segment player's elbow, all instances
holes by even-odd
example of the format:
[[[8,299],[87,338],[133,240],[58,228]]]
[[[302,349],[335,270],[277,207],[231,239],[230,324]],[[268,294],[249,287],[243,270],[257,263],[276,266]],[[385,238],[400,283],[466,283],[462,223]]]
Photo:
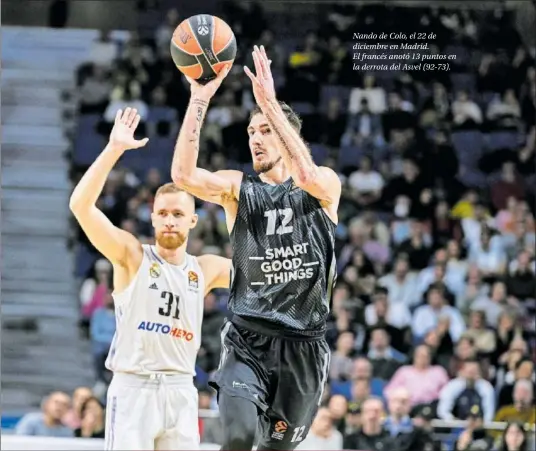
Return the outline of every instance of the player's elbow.
[[[74,215],[76,216],[82,212],[84,208],[84,203],[80,196],[77,196],[76,192],[71,195],[69,202],[69,208],[73,214]]]
[[[176,185],[180,188],[186,190],[191,184],[192,176],[180,170],[177,170],[172,172],[171,176],[174,184]]]

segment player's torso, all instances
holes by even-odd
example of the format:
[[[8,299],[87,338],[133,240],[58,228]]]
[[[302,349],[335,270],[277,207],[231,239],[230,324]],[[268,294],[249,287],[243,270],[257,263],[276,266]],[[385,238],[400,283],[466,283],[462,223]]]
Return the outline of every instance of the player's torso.
[[[257,177],[245,176],[242,182],[237,216],[231,235],[233,250],[233,276],[229,306],[233,313],[242,317],[259,319],[297,331],[312,331],[324,328],[332,289],[336,274],[334,247],[334,225],[323,210],[318,200],[295,186],[291,179],[280,185],[271,185],[264,183]]]
[[[167,263],[158,255],[155,246],[144,245],[142,263],[136,275],[127,288],[119,293],[114,293],[117,328],[107,361],[107,367],[113,371],[146,374],[154,372],[176,372],[194,374],[196,357],[201,341],[201,330],[203,314],[204,279],[199,265],[194,257],[187,255],[183,265],[178,266]]]

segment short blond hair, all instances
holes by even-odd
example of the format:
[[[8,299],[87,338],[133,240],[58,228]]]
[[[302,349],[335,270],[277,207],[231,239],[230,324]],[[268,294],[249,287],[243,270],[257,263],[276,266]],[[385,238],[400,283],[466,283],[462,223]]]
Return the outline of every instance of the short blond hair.
[[[173,182],[169,182],[159,187],[156,192],[154,197],[155,199],[160,195],[166,194],[181,193],[185,193],[189,199],[190,199],[194,206],[194,211],[195,209],[195,198],[191,194],[186,191],[182,189],[174,183]]]
[[[176,183],[170,182],[160,186],[157,190],[155,194],[155,198],[162,194],[186,192],[175,184]]]

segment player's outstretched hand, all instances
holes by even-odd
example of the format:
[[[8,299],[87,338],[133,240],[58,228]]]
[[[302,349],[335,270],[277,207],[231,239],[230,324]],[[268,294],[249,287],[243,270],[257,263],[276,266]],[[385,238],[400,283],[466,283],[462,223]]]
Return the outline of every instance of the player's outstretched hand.
[[[270,67],[271,63],[267,56],[264,46],[254,46],[254,49],[252,53],[256,74],[253,74],[248,67],[244,66],[244,70],[246,74],[252,82],[254,96],[257,104],[261,107],[264,104],[271,101],[276,100],[275,86]]]
[[[186,79],[190,83],[191,95],[192,97],[208,102],[214,95],[222,83],[224,79],[228,74],[232,66],[230,63],[223,67],[215,78],[205,84],[202,84],[192,78],[185,75]]]
[[[141,117],[137,112],[137,110],[132,108],[126,108],[125,111],[119,110],[116,114],[114,125],[111,132],[109,140],[111,146],[116,149],[124,151],[131,149],[137,149],[146,145],[148,141],[148,138],[138,140],[134,138],[134,133],[140,121]]]

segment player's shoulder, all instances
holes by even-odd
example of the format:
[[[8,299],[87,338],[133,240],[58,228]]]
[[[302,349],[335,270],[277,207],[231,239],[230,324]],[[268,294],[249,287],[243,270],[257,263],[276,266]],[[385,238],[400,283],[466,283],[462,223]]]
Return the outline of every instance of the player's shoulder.
[[[225,169],[223,170],[219,170],[214,173],[217,174],[217,175],[228,180],[233,183],[237,183],[239,184],[242,180],[245,174],[241,171],[232,169]]]

